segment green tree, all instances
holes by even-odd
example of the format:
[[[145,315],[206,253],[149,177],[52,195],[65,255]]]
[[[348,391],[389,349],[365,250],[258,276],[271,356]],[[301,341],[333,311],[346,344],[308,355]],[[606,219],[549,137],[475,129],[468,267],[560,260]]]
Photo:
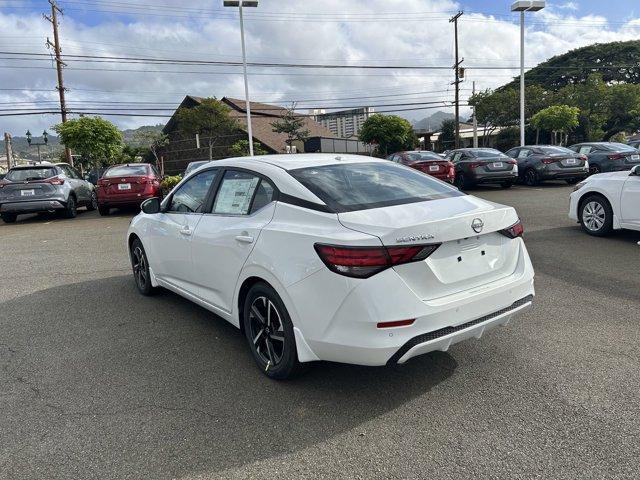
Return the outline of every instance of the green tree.
[[[441,132],[438,140],[440,144],[441,149],[445,150],[454,148],[455,140],[455,135],[456,119],[447,119],[442,122],[441,127]]]
[[[235,142],[230,148],[230,153],[234,156],[238,157],[245,156],[249,156],[249,140],[243,139]],[[254,155],[265,155],[269,152],[264,149],[260,143],[254,141],[253,144]]]
[[[286,110],[280,120],[275,121],[270,124],[272,126],[273,132],[286,134],[287,136],[286,144],[291,148],[294,141],[300,141],[304,142],[308,137],[310,132],[305,128],[306,124],[304,117],[297,115],[294,110],[295,104]]]
[[[359,138],[362,142],[372,144],[378,144],[378,155],[385,156],[398,151],[412,149],[416,143],[416,138],[410,123],[405,119],[395,115],[372,114],[363,124],[359,134]]]
[[[602,74],[595,73],[590,75],[583,83],[569,85],[560,89],[555,95],[557,102],[550,103],[548,106],[554,103],[562,103],[568,105],[578,107],[580,111],[578,119],[579,124],[575,132],[576,139],[579,141],[596,141],[602,139],[604,132],[604,127],[609,117],[609,107],[608,96],[609,88],[603,80]]]
[[[231,109],[226,105],[215,98],[205,98],[198,106],[191,108],[180,108],[176,113],[176,118],[179,129],[186,134],[194,136],[200,134],[200,140],[205,142],[209,150],[209,160],[213,160],[213,148],[222,144],[232,135],[237,132],[239,125],[235,119],[230,116]]]
[[[62,143],[80,156],[80,164],[85,168],[95,165],[106,165],[112,163],[120,153],[123,147],[122,134],[114,124],[102,118],[84,116],[77,119],[68,120],[67,122],[58,124],[53,127],[60,137]]]
[[[167,135],[161,132],[150,130],[140,130],[134,134],[134,140],[137,144],[142,145],[152,154],[156,165],[160,166],[159,151],[169,143],[169,139]]]
[[[604,126],[605,131],[602,138],[605,141],[609,140],[615,134],[626,131],[635,132],[640,128],[640,85],[629,84],[610,85],[607,104],[608,106],[609,114]]]
[[[531,123],[534,128],[553,132],[554,143],[557,143],[556,138],[556,133],[560,133],[560,145],[565,141],[569,131],[578,125],[579,108],[566,105],[553,105],[537,112],[531,119]]]

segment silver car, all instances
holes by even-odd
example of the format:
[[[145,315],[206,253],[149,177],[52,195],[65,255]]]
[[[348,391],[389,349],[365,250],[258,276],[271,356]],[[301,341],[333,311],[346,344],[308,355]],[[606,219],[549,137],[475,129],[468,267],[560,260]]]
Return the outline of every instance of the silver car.
[[[12,167],[0,183],[0,216],[5,223],[14,223],[20,214],[59,211],[65,218],[72,218],[76,216],[78,207],[85,206],[89,211],[97,209],[97,197],[93,184],[84,180],[76,169],[65,163],[42,163]]]

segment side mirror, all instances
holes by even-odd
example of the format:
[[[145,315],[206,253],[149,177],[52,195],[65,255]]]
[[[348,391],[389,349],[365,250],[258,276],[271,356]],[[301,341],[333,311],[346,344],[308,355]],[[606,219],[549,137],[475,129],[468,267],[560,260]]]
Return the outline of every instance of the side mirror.
[[[154,197],[146,200],[142,202],[141,207],[142,212],[146,214],[155,214],[159,213],[161,209],[160,204],[160,198]]]

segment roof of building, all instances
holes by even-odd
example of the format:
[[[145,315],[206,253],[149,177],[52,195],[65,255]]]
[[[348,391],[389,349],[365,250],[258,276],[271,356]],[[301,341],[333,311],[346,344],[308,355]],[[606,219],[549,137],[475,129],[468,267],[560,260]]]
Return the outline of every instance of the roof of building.
[[[287,135],[274,132],[271,123],[282,117],[288,110],[283,107],[256,102],[250,102],[253,138],[274,151],[281,152],[285,150]],[[237,119],[239,127],[242,131],[247,131],[245,100],[224,97],[220,100],[231,108],[231,116]],[[336,138],[332,132],[309,117],[302,115],[298,115],[304,120],[304,128],[309,131],[309,137],[325,137]],[[192,108],[200,104],[205,98],[187,95],[179,107]],[[175,112],[162,131],[166,133],[175,128]]]

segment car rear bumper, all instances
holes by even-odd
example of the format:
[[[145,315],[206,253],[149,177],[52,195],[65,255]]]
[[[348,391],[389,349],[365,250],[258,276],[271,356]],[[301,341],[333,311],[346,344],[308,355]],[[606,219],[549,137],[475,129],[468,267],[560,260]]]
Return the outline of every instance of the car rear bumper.
[[[134,196],[116,197],[114,196],[98,198],[98,206],[111,206],[115,207],[122,206],[138,206],[145,200],[155,197],[160,196],[157,194],[138,194]]]
[[[518,172],[508,172],[500,173],[488,174],[484,174],[476,175],[472,180],[477,184],[498,184],[507,182],[511,182],[515,183],[518,178]]]
[[[0,213],[5,213],[24,214],[58,210],[66,208],[66,204],[62,200],[54,199],[49,200],[38,200],[15,202],[8,202],[0,205]]]
[[[305,343],[318,359],[363,365],[378,366],[390,363],[403,363],[412,357],[436,350],[446,350],[453,344],[471,337],[479,338],[484,332],[494,327],[508,323],[512,317],[530,307],[534,293],[533,269],[523,242],[517,238],[519,244],[517,265],[512,273],[496,281],[438,298],[422,299],[411,289],[394,269],[389,269],[363,281],[346,280],[325,269],[289,288],[289,293],[295,306],[295,323],[304,338]],[[378,322],[390,322],[414,318],[412,325],[388,328],[378,328]],[[322,304],[317,304],[317,293],[323,291]],[[328,308],[334,315],[325,316]]]

